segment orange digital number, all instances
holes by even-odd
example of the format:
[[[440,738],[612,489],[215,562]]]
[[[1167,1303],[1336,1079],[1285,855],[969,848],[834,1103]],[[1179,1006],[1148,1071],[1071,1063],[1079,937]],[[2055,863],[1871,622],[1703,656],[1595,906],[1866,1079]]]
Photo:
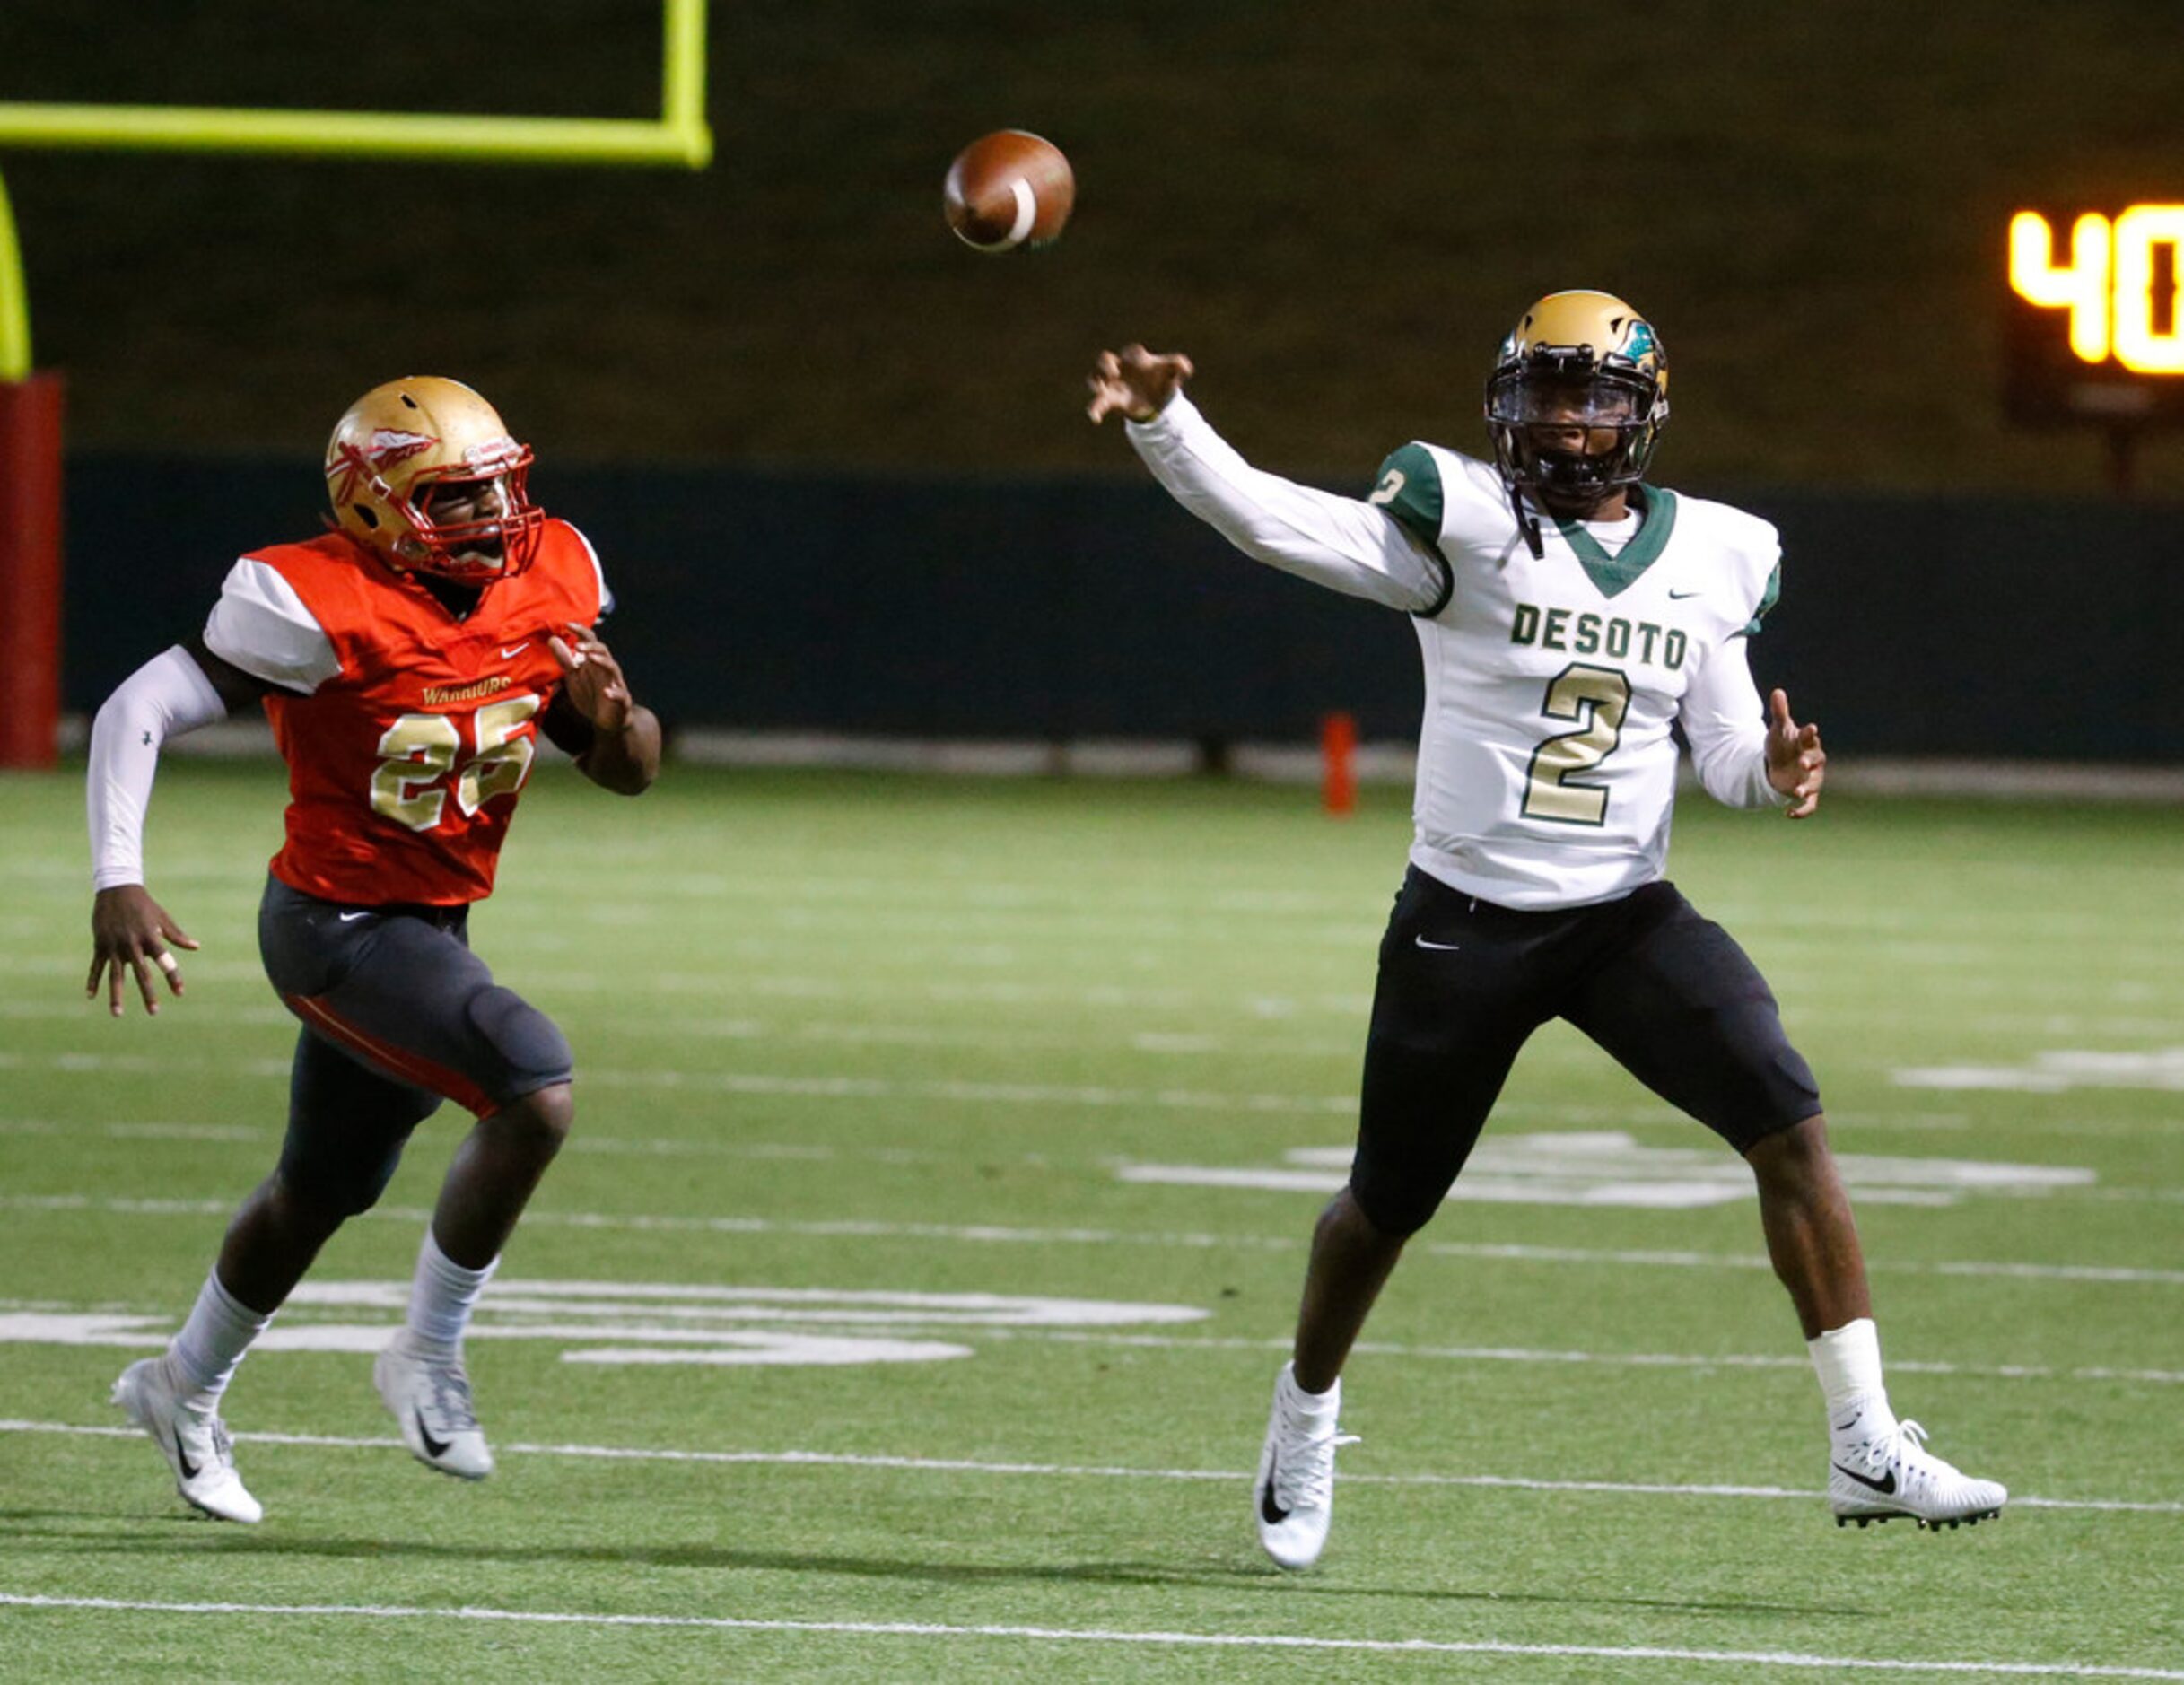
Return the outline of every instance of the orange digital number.
[[[2134,373],[2169,374],[2184,372],[2184,205],[2132,205],[2113,220],[2094,212],[2078,216],[2071,227],[2067,264],[2056,263],[2054,231],[2044,214],[2026,210],[2014,215],[2009,229],[2009,279],[2014,291],[2038,307],[2067,310],[2072,353],[2089,364],[2113,360]]]

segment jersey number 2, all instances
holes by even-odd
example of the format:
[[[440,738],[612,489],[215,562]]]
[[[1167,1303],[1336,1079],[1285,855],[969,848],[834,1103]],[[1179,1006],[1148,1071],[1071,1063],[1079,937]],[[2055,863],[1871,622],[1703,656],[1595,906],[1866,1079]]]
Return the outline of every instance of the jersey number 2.
[[[1609,797],[1605,788],[1572,781],[1572,775],[1594,769],[1617,746],[1631,695],[1629,677],[1621,670],[1574,662],[1549,684],[1542,712],[1552,719],[1583,721],[1579,729],[1549,738],[1533,753],[1521,810],[1524,817],[1592,826],[1603,825]]]
[[[415,831],[428,831],[440,823],[449,791],[440,781],[454,766],[463,746],[460,728],[455,717],[413,712],[398,717],[381,737],[378,751],[382,759],[371,780],[371,809]],[[464,764],[454,790],[463,816],[474,816],[487,799],[521,789],[536,755],[532,741],[516,735],[540,708],[540,697],[525,694],[482,707],[472,716],[476,751]]]

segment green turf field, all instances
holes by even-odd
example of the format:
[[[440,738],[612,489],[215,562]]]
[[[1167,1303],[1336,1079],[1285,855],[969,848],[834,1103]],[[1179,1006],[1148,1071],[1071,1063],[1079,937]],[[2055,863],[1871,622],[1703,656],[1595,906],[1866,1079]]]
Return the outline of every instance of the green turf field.
[[[1821,1402],[1734,1159],[1559,1029],[1526,1055],[1458,1201],[1415,1244],[1350,1367],[1337,1528],[1318,1570],[1283,1576],[1258,1556],[1247,1489],[1314,1217],[1347,1142],[1375,942],[1409,832],[1401,792],[1331,822],[1302,790],[1225,784],[1023,783],[671,771],[633,806],[542,772],[473,935],[501,976],[557,1016],[579,1056],[578,1128],[482,1308],[469,1361],[501,1471],[467,1488],[413,1463],[371,1393],[368,1351],[393,1325],[457,1118],[425,1124],[380,1210],[342,1233],[226,1401],[261,1527],[191,1520],[158,1455],[105,1404],[112,1376],[187,1311],[231,1208],[277,1150],[292,1028],[258,971],[252,915],[281,805],[273,765],[171,763],[153,806],[152,888],[203,943],[184,1001],[118,1025],[82,1000],[88,898],[78,778],[5,778],[0,1059],[0,1676],[422,1680],[1324,1678],[1686,1681],[1860,1675],[2184,1679],[2184,1011],[2174,810],[1836,801],[1806,826],[1684,803],[1674,875],[1766,967],[1822,1083],[1862,1216],[1895,1401],[1948,1456],[2014,1489],[2001,1521],[1959,1532],[1836,1530],[1825,1514]]]

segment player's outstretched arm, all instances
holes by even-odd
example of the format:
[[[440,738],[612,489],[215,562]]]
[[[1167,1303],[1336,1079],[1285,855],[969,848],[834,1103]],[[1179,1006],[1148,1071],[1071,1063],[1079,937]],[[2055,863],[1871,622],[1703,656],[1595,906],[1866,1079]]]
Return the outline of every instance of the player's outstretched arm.
[[[1157,478],[1177,501],[1254,559],[1333,589],[1413,612],[1431,612],[1446,600],[1446,568],[1382,507],[1305,485],[1254,467],[1218,434],[1181,390],[1195,369],[1181,354],[1158,354],[1133,343],[1121,352],[1102,352],[1089,377],[1087,414],[1095,423],[1117,412],[1130,423],[1129,441]]]
[[[256,700],[264,687],[193,642],[159,655],[122,683],[100,710],[92,727],[87,783],[87,812],[93,863],[92,959],[86,984],[86,998],[97,998],[103,980],[111,1015],[124,1015],[124,977],[133,976],[147,1013],[159,1012],[155,970],[178,998],[186,987],[174,949],[195,951],[200,947],[144,889],[142,849],[144,820],[162,746],[167,738],[195,729]]]
[[[1141,345],[1132,344],[1119,353],[1102,351],[1087,382],[1092,394],[1086,414],[1095,424],[1101,423],[1108,414],[1121,412],[1126,420],[1143,423],[1156,417],[1195,371],[1190,358],[1180,354],[1153,354]]]
[[[1774,790],[1791,799],[1786,816],[1797,820],[1813,815],[1819,804],[1825,774],[1826,756],[1817,725],[1809,721],[1800,727],[1791,717],[1786,693],[1778,687],[1770,693],[1767,750],[1767,776]]]
[[[548,735],[574,753],[578,768],[595,783],[617,793],[635,795],[649,788],[659,773],[662,740],[659,720],[651,711],[635,703],[616,658],[591,627],[570,622],[567,638],[555,637],[549,643],[564,676],[547,721]],[[576,727],[572,744],[556,726],[556,714],[560,724]]]

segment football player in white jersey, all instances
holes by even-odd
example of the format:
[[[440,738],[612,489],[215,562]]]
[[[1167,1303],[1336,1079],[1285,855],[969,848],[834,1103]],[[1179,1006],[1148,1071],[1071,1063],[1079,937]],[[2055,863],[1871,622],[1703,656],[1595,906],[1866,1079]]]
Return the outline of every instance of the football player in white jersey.
[[[1351,1178],[1318,1219],[1290,1361],[1280,1373],[1253,1498],[1262,1544],[1284,1567],[1309,1567],[1329,1531],[1341,1366],[1406,1240],[1432,1217],[1464,1164],[1521,1045],[1538,1026],[1559,1016],[1583,1030],[1649,1087],[1720,1134],[1753,1168],[1769,1256],[1793,1301],[1826,1400],[1830,1433],[1828,1496],[1839,1525],[1907,1516],[1929,1528],[1996,1516],[2007,1491],[1936,1458],[1889,1406],[1858,1238],[1809,1067],[1786,1038],[1773,995],[1745,954],[1664,879],[1681,723],[1702,785],[1718,801],[1806,817],[1818,808],[1826,762],[1816,727],[1795,722],[1780,689],[1761,706],[1745,650],[1778,591],[1778,541],[1770,525],[1731,507],[1657,489],[1642,477],[1668,412],[1666,357],[1651,324],[1611,294],[1575,290],[1538,300],[1504,341],[1486,390],[1492,463],[1416,442],[1392,454],[1367,500],[1334,495],[1253,468],[1182,393],[1192,362],[1137,346],[1100,355],[1091,378],[1090,419],[1122,414],[1132,446],[1172,495],[1256,561],[1411,615],[1426,668],[1410,868],[1382,942]]]

